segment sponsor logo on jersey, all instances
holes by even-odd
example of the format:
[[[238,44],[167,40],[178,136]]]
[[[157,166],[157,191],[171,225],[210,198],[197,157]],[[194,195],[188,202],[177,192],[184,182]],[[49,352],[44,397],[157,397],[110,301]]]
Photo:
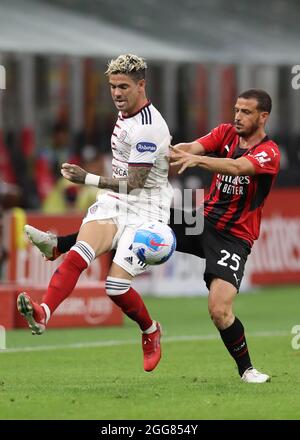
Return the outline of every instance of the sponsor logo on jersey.
[[[250,176],[231,176],[227,175],[217,174],[217,179],[223,182],[229,183],[235,185],[242,184],[250,184]]]
[[[244,192],[244,185],[249,185],[250,183],[250,176],[231,176],[219,174],[217,174],[217,176],[216,187],[222,192],[228,194],[238,195],[242,195]]]
[[[148,142],[141,141],[143,142],[139,142],[136,146],[137,151],[142,152],[140,153],[147,152],[155,152],[157,148],[157,147],[154,143]]]

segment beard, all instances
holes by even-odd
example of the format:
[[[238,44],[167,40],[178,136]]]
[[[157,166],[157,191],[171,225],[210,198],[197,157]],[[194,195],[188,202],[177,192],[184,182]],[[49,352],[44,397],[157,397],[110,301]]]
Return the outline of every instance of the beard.
[[[243,138],[247,138],[251,136],[258,130],[259,127],[258,120],[251,125],[251,127],[247,128],[241,127],[240,129],[237,127],[235,127],[238,135]]]

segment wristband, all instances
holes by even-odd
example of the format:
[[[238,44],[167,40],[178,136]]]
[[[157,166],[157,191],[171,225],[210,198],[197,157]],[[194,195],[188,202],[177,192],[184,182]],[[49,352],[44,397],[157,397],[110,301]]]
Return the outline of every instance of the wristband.
[[[85,179],[85,185],[89,185],[93,186],[98,187],[98,186],[100,182],[101,177],[97,175],[89,173],[87,173]]]

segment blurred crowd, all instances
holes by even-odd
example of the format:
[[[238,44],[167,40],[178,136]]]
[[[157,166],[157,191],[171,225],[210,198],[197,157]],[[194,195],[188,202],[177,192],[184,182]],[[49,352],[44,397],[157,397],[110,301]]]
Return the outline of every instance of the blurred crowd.
[[[55,123],[51,129],[50,142],[43,146],[37,146],[33,154],[26,157],[21,148],[7,148],[7,144],[0,133],[0,280],[3,264],[9,256],[4,242],[3,231],[4,211],[16,207],[32,210],[38,210],[47,214],[61,214],[75,212],[84,212],[95,200],[97,189],[92,187],[76,185],[63,178],[60,171],[62,163],[67,162],[76,163],[93,174],[106,175],[110,174],[110,155],[105,154],[97,146],[90,144],[72,145],[70,133],[67,125],[63,123]]]
[[[106,168],[106,156],[97,146],[89,144],[82,144],[79,148],[72,145],[71,137],[67,125],[63,123],[57,123],[52,127],[49,144],[42,146],[37,146],[33,155],[25,157],[20,147],[16,156],[2,141],[1,150],[0,179],[2,187],[6,189],[6,197],[10,197],[13,187],[18,193],[18,197],[12,197],[9,205],[17,205],[27,209],[38,209],[43,212],[61,214],[75,210],[84,211],[95,198],[96,189],[73,184],[65,180],[61,175],[61,163],[68,162],[78,164],[89,172],[96,174],[106,174],[110,172]]]

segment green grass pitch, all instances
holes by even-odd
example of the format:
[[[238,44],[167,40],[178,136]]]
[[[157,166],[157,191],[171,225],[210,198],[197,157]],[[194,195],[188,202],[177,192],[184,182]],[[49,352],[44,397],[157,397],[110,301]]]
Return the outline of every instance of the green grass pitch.
[[[157,420],[250,419],[299,419],[300,409],[300,377],[299,373],[300,351],[292,348],[292,327],[300,324],[300,288],[295,286],[258,290],[250,294],[241,294],[236,301],[235,312],[244,324],[253,363],[256,368],[273,376],[270,384],[241,384],[234,362],[225,349],[207,314],[207,298],[144,298],[152,315],[162,323],[164,334],[162,341],[163,357],[157,369],[151,373],[145,373],[142,368],[142,355],[139,332],[135,324],[126,319],[124,327],[48,330],[43,336],[32,336],[28,330],[12,331],[7,333],[7,350],[0,353],[0,419],[68,419],[127,420],[136,419]]]

